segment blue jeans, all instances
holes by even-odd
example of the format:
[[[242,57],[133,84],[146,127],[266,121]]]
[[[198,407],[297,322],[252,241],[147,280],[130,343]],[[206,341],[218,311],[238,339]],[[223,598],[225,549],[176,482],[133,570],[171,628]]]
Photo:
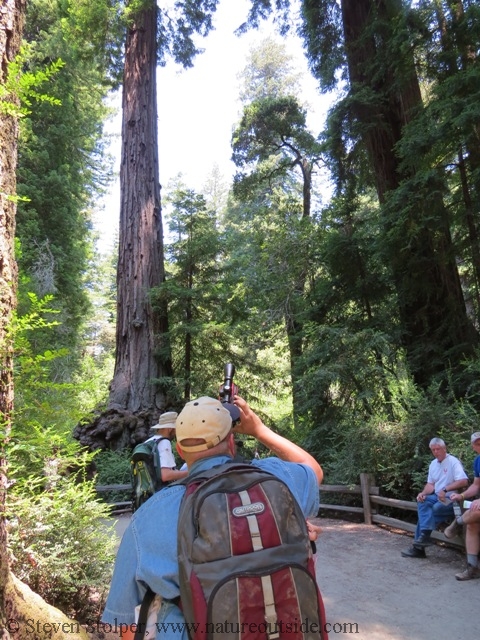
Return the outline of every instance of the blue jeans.
[[[415,540],[418,540],[422,534],[428,537],[438,524],[453,519],[454,515],[451,501],[447,504],[440,502],[436,494],[428,494],[423,502],[417,502],[418,512],[418,521],[415,534]]]

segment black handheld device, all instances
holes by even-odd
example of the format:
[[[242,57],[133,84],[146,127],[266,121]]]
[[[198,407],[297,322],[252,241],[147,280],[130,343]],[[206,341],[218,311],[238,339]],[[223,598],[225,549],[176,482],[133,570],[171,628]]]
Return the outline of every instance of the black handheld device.
[[[240,416],[240,411],[237,406],[233,404],[233,398],[238,392],[238,386],[232,381],[235,373],[235,366],[231,363],[226,363],[224,370],[224,381],[220,388],[219,394],[220,400],[229,411],[232,417],[233,427],[239,422]]]

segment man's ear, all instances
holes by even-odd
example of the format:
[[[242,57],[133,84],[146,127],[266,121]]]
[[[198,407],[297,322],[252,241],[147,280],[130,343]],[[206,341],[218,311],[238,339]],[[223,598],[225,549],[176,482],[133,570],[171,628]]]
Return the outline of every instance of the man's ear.
[[[178,455],[182,458],[180,459],[185,460],[185,457],[180,445],[178,444],[180,443],[176,442],[176,448]]]
[[[236,453],[237,453],[237,449],[235,441],[235,437],[233,432],[230,432],[229,436],[228,437],[228,447],[232,457],[235,457]]]

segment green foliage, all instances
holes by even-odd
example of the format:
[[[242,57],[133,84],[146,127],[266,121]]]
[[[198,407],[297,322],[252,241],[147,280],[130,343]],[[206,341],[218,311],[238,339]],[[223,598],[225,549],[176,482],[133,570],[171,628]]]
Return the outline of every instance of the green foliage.
[[[119,87],[123,62],[123,49],[125,32],[124,3],[107,0],[97,0],[94,4],[88,0],[62,0],[62,2],[51,2],[51,0],[33,0],[28,3],[26,24],[24,30],[24,38],[29,42],[37,42],[41,47],[53,45],[61,52],[61,57],[69,66],[74,61],[87,66],[95,77],[102,76],[106,86]],[[75,59],[69,57],[73,54]]]
[[[314,76],[319,79],[325,91],[334,89],[338,83],[339,71],[345,62],[345,55],[342,30],[341,5],[333,0],[303,0],[302,5],[302,15],[303,19],[299,28],[299,32],[304,42],[310,67]]]
[[[39,491],[39,477],[26,477],[21,494],[15,489],[9,493],[7,509],[9,544],[12,562],[12,569],[16,575],[49,603],[81,622],[93,621],[101,613],[111,577],[114,555],[114,534],[106,522],[109,510],[96,499],[94,487],[88,482],[78,483],[75,477],[59,479],[48,491]]]
[[[26,291],[34,291],[40,298],[49,293],[56,296],[52,305],[61,313],[62,325],[55,333],[57,347],[75,348],[81,338],[82,325],[89,310],[89,301],[87,293],[89,261],[92,255],[92,207],[110,179],[110,160],[105,154],[102,128],[109,111],[104,102],[111,85],[108,77],[110,56],[116,57],[111,48],[107,54],[103,46],[111,35],[115,19],[109,12],[110,2],[51,2],[44,0],[35,0],[28,4],[24,37],[29,54],[24,63],[23,73],[28,78],[44,73],[45,61],[62,60],[61,66],[54,75],[49,76],[48,92],[61,106],[51,102],[34,100],[28,115],[21,119],[17,181],[17,192],[22,197],[17,210],[17,235],[23,249],[18,259],[20,273],[19,292],[19,310],[23,314]],[[47,349],[47,337],[38,349]],[[71,349],[72,362],[77,352]]]
[[[193,38],[197,34],[204,37],[213,29],[213,16],[218,4],[218,0],[197,0],[193,2],[189,0],[179,0],[173,4],[173,8],[159,8],[157,13],[158,33],[158,44],[157,53],[160,64],[164,64],[167,57],[171,56],[178,63],[187,68],[192,67],[194,57],[201,52]],[[153,4],[148,0],[136,0],[133,4],[135,10],[147,8]]]
[[[293,57],[287,53],[284,44],[271,37],[267,37],[250,50],[250,54],[245,67],[238,76],[243,85],[240,92],[240,98],[243,103],[247,104],[263,98],[281,97],[287,95],[296,95],[300,93],[299,81],[300,75],[293,67]]]
[[[96,452],[94,460],[96,473],[96,485],[124,484],[131,484],[131,466],[130,462],[131,456],[131,452],[129,449],[116,451],[108,450]],[[129,489],[123,492],[115,491],[104,492],[100,495],[101,499],[108,503],[127,501],[131,498],[131,490]]]
[[[166,245],[166,254],[170,260],[166,269],[170,272],[164,284],[152,293],[154,304],[167,300],[170,325],[170,340],[174,370],[177,384],[183,388],[183,398],[190,398],[191,389],[195,389],[195,394],[204,393],[215,379],[221,374],[229,346],[229,337],[227,328],[228,312],[222,312],[226,307],[227,290],[221,284],[221,273],[219,266],[221,238],[216,226],[216,212],[208,207],[203,195],[197,194],[179,182],[165,199],[171,206],[169,225],[172,241]]]
[[[98,452],[95,457],[96,473],[96,481],[98,485],[119,484],[124,484],[130,482],[130,463],[131,451],[118,451],[106,450]]]
[[[234,178],[234,194],[242,203],[231,208],[226,219],[231,225],[229,244],[242,246],[234,249],[233,268],[238,268],[238,280],[243,282],[263,327],[278,331],[283,323],[290,356],[294,411],[297,427],[300,410],[295,393],[303,376],[299,358],[303,348],[303,327],[308,283],[315,271],[312,261],[314,254],[311,237],[315,232],[315,212],[312,205],[313,175],[321,157],[321,146],[306,127],[306,111],[294,96],[283,93],[289,84],[269,85],[268,80],[273,74],[272,65],[279,65],[275,69],[281,77],[291,70],[285,68],[286,58],[277,58],[269,65],[259,56],[248,70],[255,99],[244,107],[242,118],[232,136],[232,159],[239,169]],[[272,92],[257,99],[257,87],[263,79]]]
[[[38,332],[48,332],[59,321],[50,319],[57,317],[58,313],[50,308],[51,297],[40,300],[33,294],[29,294],[30,306],[29,313],[15,320],[15,349],[14,376],[16,393],[9,458],[11,475],[16,478],[34,473],[38,475],[42,474],[44,460],[48,458],[54,446],[66,465],[73,463],[78,457],[79,445],[71,436],[73,428],[83,415],[96,406],[105,396],[107,382],[111,374],[111,365],[108,361],[95,363],[92,357],[85,355],[82,361],[82,367],[74,374],[69,373],[69,352],[64,349],[49,349],[36,355],[33,346]]]
[[[462,361],[471,354],[478,341],[478,293],[469,289],[479,274],[477,224],[472,215],[478,204],[477,174],[478,163],[476,124],[478,59],[472,52],[478,50],[478,10],[461,12],[464,3],[433,2],[411,3],[367,1],[342,5],[326,0],[320,3],[304,2],[303,29],[308,44],[311,67],[318,78],[328,83],[335,79],[340,90],[346,79],[346,96],[336,107],[330,118],[324,144],[334,162],[337,193],[353,204],[352,191],[357,197],[374,183],[381,209],[377,232],[383,248],[377,255],[391,274],[391,284],[395,288],[400,345],[405,350],[410,370],[423,388],[442,377],[446,391],[448,371],[453,367],[457,385],[456,394],[462,396],[469,380],[461,380]],[[333,32],[340,36],[332,55],[326,56]],[[473,313],[467,315],[463,298],[474,301]],[[425,87],[426,105],[422,101],[420,81],[426,78],[429,84]],[[460,279],[467,271],[469,291],[461,287]],[[335,212],[341,219],[343,211]]]
[[[320,156],[320,147],[313,136],[306,128],[306,113],[293,96],[283,96],[275,98],[268,97],[256,100],[244,108],[243,116],[232,137],[233,161],[240,168],[249,167],[263,175],[263,182],[268,183],[278,176],[283,176],[290,170],[296,168],[301,171],[307,165],[312,167],[317,164]],[[237,174],[236,183],[241,182],[243,174]],[[272,156],[278,160],[274,163],[269,161]]]
[[[6,449],[9,465],[9,480],[11,484],[8,495],[7,514],[12,567],[16,574],[48,602],[81,621],[94,619],[100,613],[110,578],[113,559],[112,535],[105,523],[108,513],[107,507],[98,501],[92,482],[88,479],[92,474],[93,455],[82,450],[78,442],[72,439],[72,429],[83,414],[90,410],[106,390],[106,381],[101,379],[101,370],[92,366],[92,358],[84,357],[83,380],[79,374],[65,382],[55,382],[56,372],[63,378],[58,362],[68,357],[66,350],[47,350],[35,355],[32,345],[39,330],[46,333],[59,321],[52,319],[59,316],[50,308],[51,296],[41,300],[29,293],[30,313],[14,320],[16,402],[11,433]]]
[[[118,244],[111,252],[104,255],[94,254],[90,270],[89,298],[91,303],[92,313],[84,324],[83,337],[85,348],[90,357],[82,359],[82,368],[86,367],[89,360],[94,369],[101,370],[107,375],[111,375],[113,368],[112,362],[115,346],[116,300],[116,264],[118,253]],[[105,379],[105,390],[110,382]]]
[[[33,101],[43,101],[53,105],[60,105],[61,101],[37,90],[51,79],[62,67],[64,63],[58,60],[33,73],[23,69],[27,61],[31,56],[32,49],[30,45],[25,44],[13,61],[9,63],[6,82],[0,85],[0,113],[21,118],[30,114]],[[10,101],[13,95],[16,98],[14,102]],[[20,101],[20,107],[17,106],[17,100]]]

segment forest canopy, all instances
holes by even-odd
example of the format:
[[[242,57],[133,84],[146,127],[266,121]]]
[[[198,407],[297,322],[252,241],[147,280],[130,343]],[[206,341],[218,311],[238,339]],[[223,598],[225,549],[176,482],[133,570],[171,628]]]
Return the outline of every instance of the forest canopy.
[[[479,425],[480,203],[480,6],[472,1],[333,0],[265,2],[254,1],[241,33],[273,14],[281,35],[298,32],[319,91],[337,95],[321,132],[308,129],[308,104],[302,103],[295,68],[280,36],[257,41],[239,79],[240,118],[232,124],[231,150],[236,173],[229,183],[216,168],[202,189],[194,189],[180,176],[161,190],[155,132],[157,100],[172,99],[155,86],[156,64],[195,64],[200,38],[211,30],[217,2],[200,2],[197,13],[189,13],[190,2],[177,3],[175,15],[151,2],[115,3],[31,1],[26,10],[24,67],[37,74],[48,69],[48,101],[35,98],[21,118],[17,175],[16,257],[19,270],[14,350],[15,406],[7,451],[13,483],[9,500],[28,513],[27,492],[43,500],[45,464],[52,445],[64,471],[83,455],[82,469],[108,455],[125,456],[163,410],[178,410],[193,396],[217,394],[225,362],[235,363],[241,393],[273,428],[305,446],[321,462],[327,483],[356,483],[359,472],[373,473],[384,494],[408,499],[423,482],[430,437],[440,435],[470,470],[469,434]],[[93,216],[113,174],[105,137],[109,94],[121,87],[123,107],[120,231],[116,252],[105,257],[96,250]],[[71,490],[72,505],[83,505],[92,495]],[[245,441],[245,450],[253,455],[255,444]]]
[[[411,489],[411,459],[422,458],[431,433],[441,433],[457,447],[478,421],[478,332],[480,265],[478,233],[480,195],[479,134],[479,10],[477,2],[416,2],[356,0],[300,2],[300,15],[288,0],[278,3],[252,1],[250,14],[240,31],[253,28],[272,13],[283,34],[295,29],[303,40],[310,70],[319,83],[319,93],[335,89],[337,97],[322,131],[307,130],[308,105],[300,103],[295,74],[280,40],[267,39],[251,52],[238,88],[243,111],[232,132],[232,158],[238,170],[230,186],[217,172],[199,193],[180,180],[163,188],[160,209],[167,236],[162,260],[164,274],[148,295],[156,332],[154,357],[169,365],[147,382],[175,409],[195,394],[215,393],[225,361],[235,361],[242,391],[279,430],[291,430],[297,440],[305,441],[335,478],[349,480],[360,471],[382,472],[393,487]],[[31,345],[38,355],[55,345],[68,350],[49,364],[47,374],[68,381],[85,370],[85,353],[99,372],[112,365],[115,306],[114,258],[101,264],[93,249],[92,215],[95,199],[108,182],[109,169],[102,136],[106,95],[119,83],[124,33],[129,27],[114,4],[100,3],[93,14],[85,3],[57,5],[36,0],[28,9],[25,39],[36,43],[32,66],[57,57],[66,62],[49,87],[62,106],[40,103],[22,122],[18,175],[19,202],[16,234],[20,242],[20,313],[29,312],[31,291],[38,298],[50,294],[48,318],[56,321],[48,330],[36,327]],[[181,61],[179,44],[161,29],[167,22],[167,9],[160,9],[156,28],[159,60],[194,64],[198,46],[186,47],[190,57]],[[188,17],[184,38],[211,30],[215,3]],[[71,38],[57,38],[67,16]],[[105,386],[92,395],[111,405]],[[321,196],[326,179],[333,195],[326,203]],[[396,441],[403,442],[397,461],[390,455]],[[123,446],[135,444],[123,436]]]
[[[12,569],[46,598],[74,616],[90,616],[92,585],[107,581],[111,550],[105,542],[80,559],[74,542],[65,552],[78,574],[55,573],[59,544],[73,512],[85,534],[81,513],[96,522],[107,514],[94,489],[96,478],[125,481],[130,451],[164,410],[178,410],[194,396],[217,395],[225,363],[234,362],[240,392],[271,427],[306,447],[321,462],[327,483],[356,484],[360,472],[373,473],[384,495],[407,499],[424,484],[430,438],[439,435],[471,471],[470,433],[479,429],[480,201],[480,4],[473,0],[252,0],[240,34],[273,17],[279,36],[257,39],[239,79],[240,117],[232,124],[231,151],[236,175],[229,181],[215,167],[202,189],[194,188],[180,175],[160,190],[157,108],[159,100],[175,100],[157,85],[157,64],[195,65],[203,38],[213,29],[217,0],[157,4],[154,0],[75,0],[31,0],[27,5],[20,56],[9,68],[17,71],[0,83],[0,123],[15,151],[13,122],[18,120],[18,165],[1,195],[5,220],[0,237],[16,260],[2,284],[2,483],[8,477],[7,518],[15,563]],[[106,132],[111,92],[122,91],[122,146],[118,242],[112,255],[98,253],[94,217],[114,174]],[[309,105],[302,100],[295,65],[281,40],[294,32],[301,38],[310,71],[318,84],[318,100],[327,92],[336,96],[321,131],[309,129]],[[243,442],[245,455],[269,455],[247,439]],[[44,519],[31,519],[39,508]]]

